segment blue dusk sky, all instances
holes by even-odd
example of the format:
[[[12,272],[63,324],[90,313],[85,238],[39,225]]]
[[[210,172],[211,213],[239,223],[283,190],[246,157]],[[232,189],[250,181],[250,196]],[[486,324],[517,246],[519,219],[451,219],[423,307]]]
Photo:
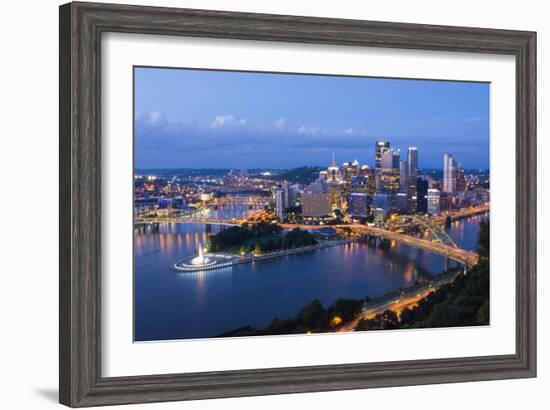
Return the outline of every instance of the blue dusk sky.
[[[138,168],[290,168],[308,165],[328,166],[334,151],[338,163],[357,159],[362,164],[374,165],[374,141],[390,141],[391,147],[401,149],[401,158],[406,159],[407,146],[417,146],[420,168],[442,168],[443,154],[448,151],[466,168],[489,168],[489,83],[479,83],[306,75],[153,68],[135,68],[135,164]]]

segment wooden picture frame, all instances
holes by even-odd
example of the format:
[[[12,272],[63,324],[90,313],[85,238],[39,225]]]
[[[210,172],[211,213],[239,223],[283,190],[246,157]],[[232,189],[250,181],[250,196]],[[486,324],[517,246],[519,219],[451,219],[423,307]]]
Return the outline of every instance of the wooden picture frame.
[[[88,3],[77,3],[60,6],[60,359],[60,403],[74,407],[290,393],[532,377],[536,374],[536,33],[532,32],[273,15]],[[516,60],[516,223],[519,228],[516,243],[516,354],[477,357],[245,370],[106,378],[101,376],[101,303],[101,106],[100,99],[101,35],[108,32],[167,35],[410,49],[501,54],[513,55]]]

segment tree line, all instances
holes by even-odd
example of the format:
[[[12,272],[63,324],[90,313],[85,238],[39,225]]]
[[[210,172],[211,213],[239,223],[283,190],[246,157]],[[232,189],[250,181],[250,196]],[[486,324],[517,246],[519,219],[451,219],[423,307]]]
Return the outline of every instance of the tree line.
[[[273,319],[269,325],[264,328],[256,328],[249,326],[238,329],[218,336],[223,337],[269,335],[298,334],[328,332],[333,330],[339,325],[350,321],[357,317],[360,313],[363,305],[368,299],[363,300],[342,298],[337,300],[327,308],[324,307],[319,299],[314,299],[300,310],[296,316],[283,319],[277,318]]]
[[[246,252],[253,251],[262,253],[307,246],[315,245],[317,242],[314,236],[308,232],[296,228],[283,235],[281,226],[276,224],[262,222],[257,224],[245,224],[241,226],[235,226],[220,232],[210,238],[208,249],[212,252],[219,252],[232,248],[239,247],[241,252]]]

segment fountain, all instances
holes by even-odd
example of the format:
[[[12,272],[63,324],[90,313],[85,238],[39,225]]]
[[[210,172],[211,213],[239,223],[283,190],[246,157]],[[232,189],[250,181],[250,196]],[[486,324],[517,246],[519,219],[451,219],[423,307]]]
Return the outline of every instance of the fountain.
[[[191,264],[197,266],[203,266],[209,263],[210,262],[209,258],[205,257],[203,253],[202,245],[199,242],[198,249],[198,256],[194,257],[191,261]]]
[[[201,271],[222,268],[232,266],[236,257],[230,254],[220,254],[222,253],[211,254],[204,251],[200,242],[198,246],[196,255],[188,257],[182,261],[178,262],[173,265],[173,269],[180,271]]]

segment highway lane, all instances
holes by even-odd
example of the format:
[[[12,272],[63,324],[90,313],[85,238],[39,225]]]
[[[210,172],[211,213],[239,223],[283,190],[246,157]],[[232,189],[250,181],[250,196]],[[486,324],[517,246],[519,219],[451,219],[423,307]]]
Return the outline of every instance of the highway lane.
[[[437,289],[433,287],[428,288],[420,291],[416,291],[408,295],[398,296],[373,307],[365,310],[363,312],[358,318],[339,327],[336,331],[339,332],[349,332],[354,331],[359,321],[362,320],[371,319],[387,310],[391,310],[400,315],[401,311],[406,308],[411,308],[417,305],[418,302]]]

